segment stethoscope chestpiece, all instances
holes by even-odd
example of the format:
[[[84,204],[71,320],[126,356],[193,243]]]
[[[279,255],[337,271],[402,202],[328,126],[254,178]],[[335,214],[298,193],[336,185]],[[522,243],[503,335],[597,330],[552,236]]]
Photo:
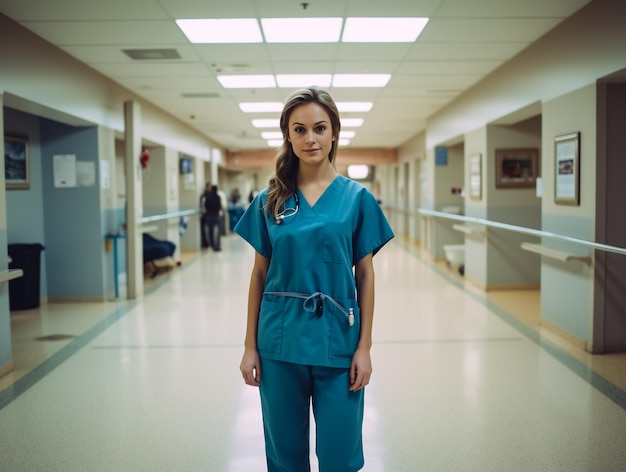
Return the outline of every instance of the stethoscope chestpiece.
[[[275,223],[280,226],[284,219],[295,216],[299,210],[299,199],[297,193],[294,193],[295,207],[293,208],[284,208],[280,213],[275,216]]]

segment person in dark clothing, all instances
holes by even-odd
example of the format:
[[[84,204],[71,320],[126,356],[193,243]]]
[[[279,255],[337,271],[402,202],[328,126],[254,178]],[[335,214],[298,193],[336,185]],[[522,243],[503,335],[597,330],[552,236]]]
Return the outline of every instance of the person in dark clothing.
[[[213,185],[207,184],[205,192],[201,195],[200,206],[203,211],[201,222],[202,244],[203,248],[211,247],[215,251],[221,251],[220,220],[223,209],[221,199],[218,193],[218,189],[217,185]]]

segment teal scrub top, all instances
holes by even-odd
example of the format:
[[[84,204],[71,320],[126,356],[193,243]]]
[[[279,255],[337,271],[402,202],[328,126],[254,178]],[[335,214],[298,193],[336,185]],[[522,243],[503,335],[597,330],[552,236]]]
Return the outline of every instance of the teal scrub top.
[[[355,263],[370,253],[376,254],[394,235],[378,203],[369,190],[359,183],[338,175],[311,208],[298,188],[299,206],[296,215],[285,218],[280,225],[264,210],[267,200],[267,187],[259,193],[233,229],[260,254],[270,260],[264,292],[282,292],[282,296],[264,293],[260,309],[257,333],[257,348],[262,358],[309,365],[346,368],[350,367],[351,359],[359,340],[360,330],[360,315],[356,297],[356,286],[354,272]],[[350,327],[345,313],[328,300],[323,301],[323,311],[305,309],[305,300],[288,294],[313,294],[320,291],[348,310],[353,308],[355,321]],[[291,196],[285,206],[292,209],[296,207],[295,197]]]

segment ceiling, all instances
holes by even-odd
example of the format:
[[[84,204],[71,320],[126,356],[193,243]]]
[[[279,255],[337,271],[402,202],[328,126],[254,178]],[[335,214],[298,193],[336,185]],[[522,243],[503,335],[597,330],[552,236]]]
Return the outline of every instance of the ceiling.
[[[216,79],[217,74],[388,73],[393,75],[386,88],[330,88],[335,101],[371,101],[375,104],[368,113],[343,113],[341,118],[356,117],[365,118],[348,147],[355,148],[396,148],[424,129],[429,117],[590,1],[587,0],[312,0],[206,0],[0,0],[0,12],[87,65],[186,123],[228,150],[267,149],[260,130],[251,125],[252,118],[278,118],[275,114],[242,112],[237,104],[243,101],[283,101],[294,89],[224,89]],[[242,18],[386,16],[391,17],[421,16],[431,19],[416,43],[374,44],[325,43],[321,44],[191,44],[175,23],[176,18]],[[123,49],[176,49],[180,59],[132,60]]]

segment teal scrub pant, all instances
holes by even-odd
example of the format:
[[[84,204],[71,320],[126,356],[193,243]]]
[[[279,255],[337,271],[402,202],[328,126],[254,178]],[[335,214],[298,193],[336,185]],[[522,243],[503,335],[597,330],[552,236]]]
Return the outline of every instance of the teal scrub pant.
[[[316,454],[318,458],[320,472],[356,472],[364,466],[362,439],[362,429],[364,405],[364,391],[349,392],[349,369],[312,366],[262,359],[260,391],[266,447],[268,472],[310,472],[309,452],[310,408],[312,404],[316,427]]]

